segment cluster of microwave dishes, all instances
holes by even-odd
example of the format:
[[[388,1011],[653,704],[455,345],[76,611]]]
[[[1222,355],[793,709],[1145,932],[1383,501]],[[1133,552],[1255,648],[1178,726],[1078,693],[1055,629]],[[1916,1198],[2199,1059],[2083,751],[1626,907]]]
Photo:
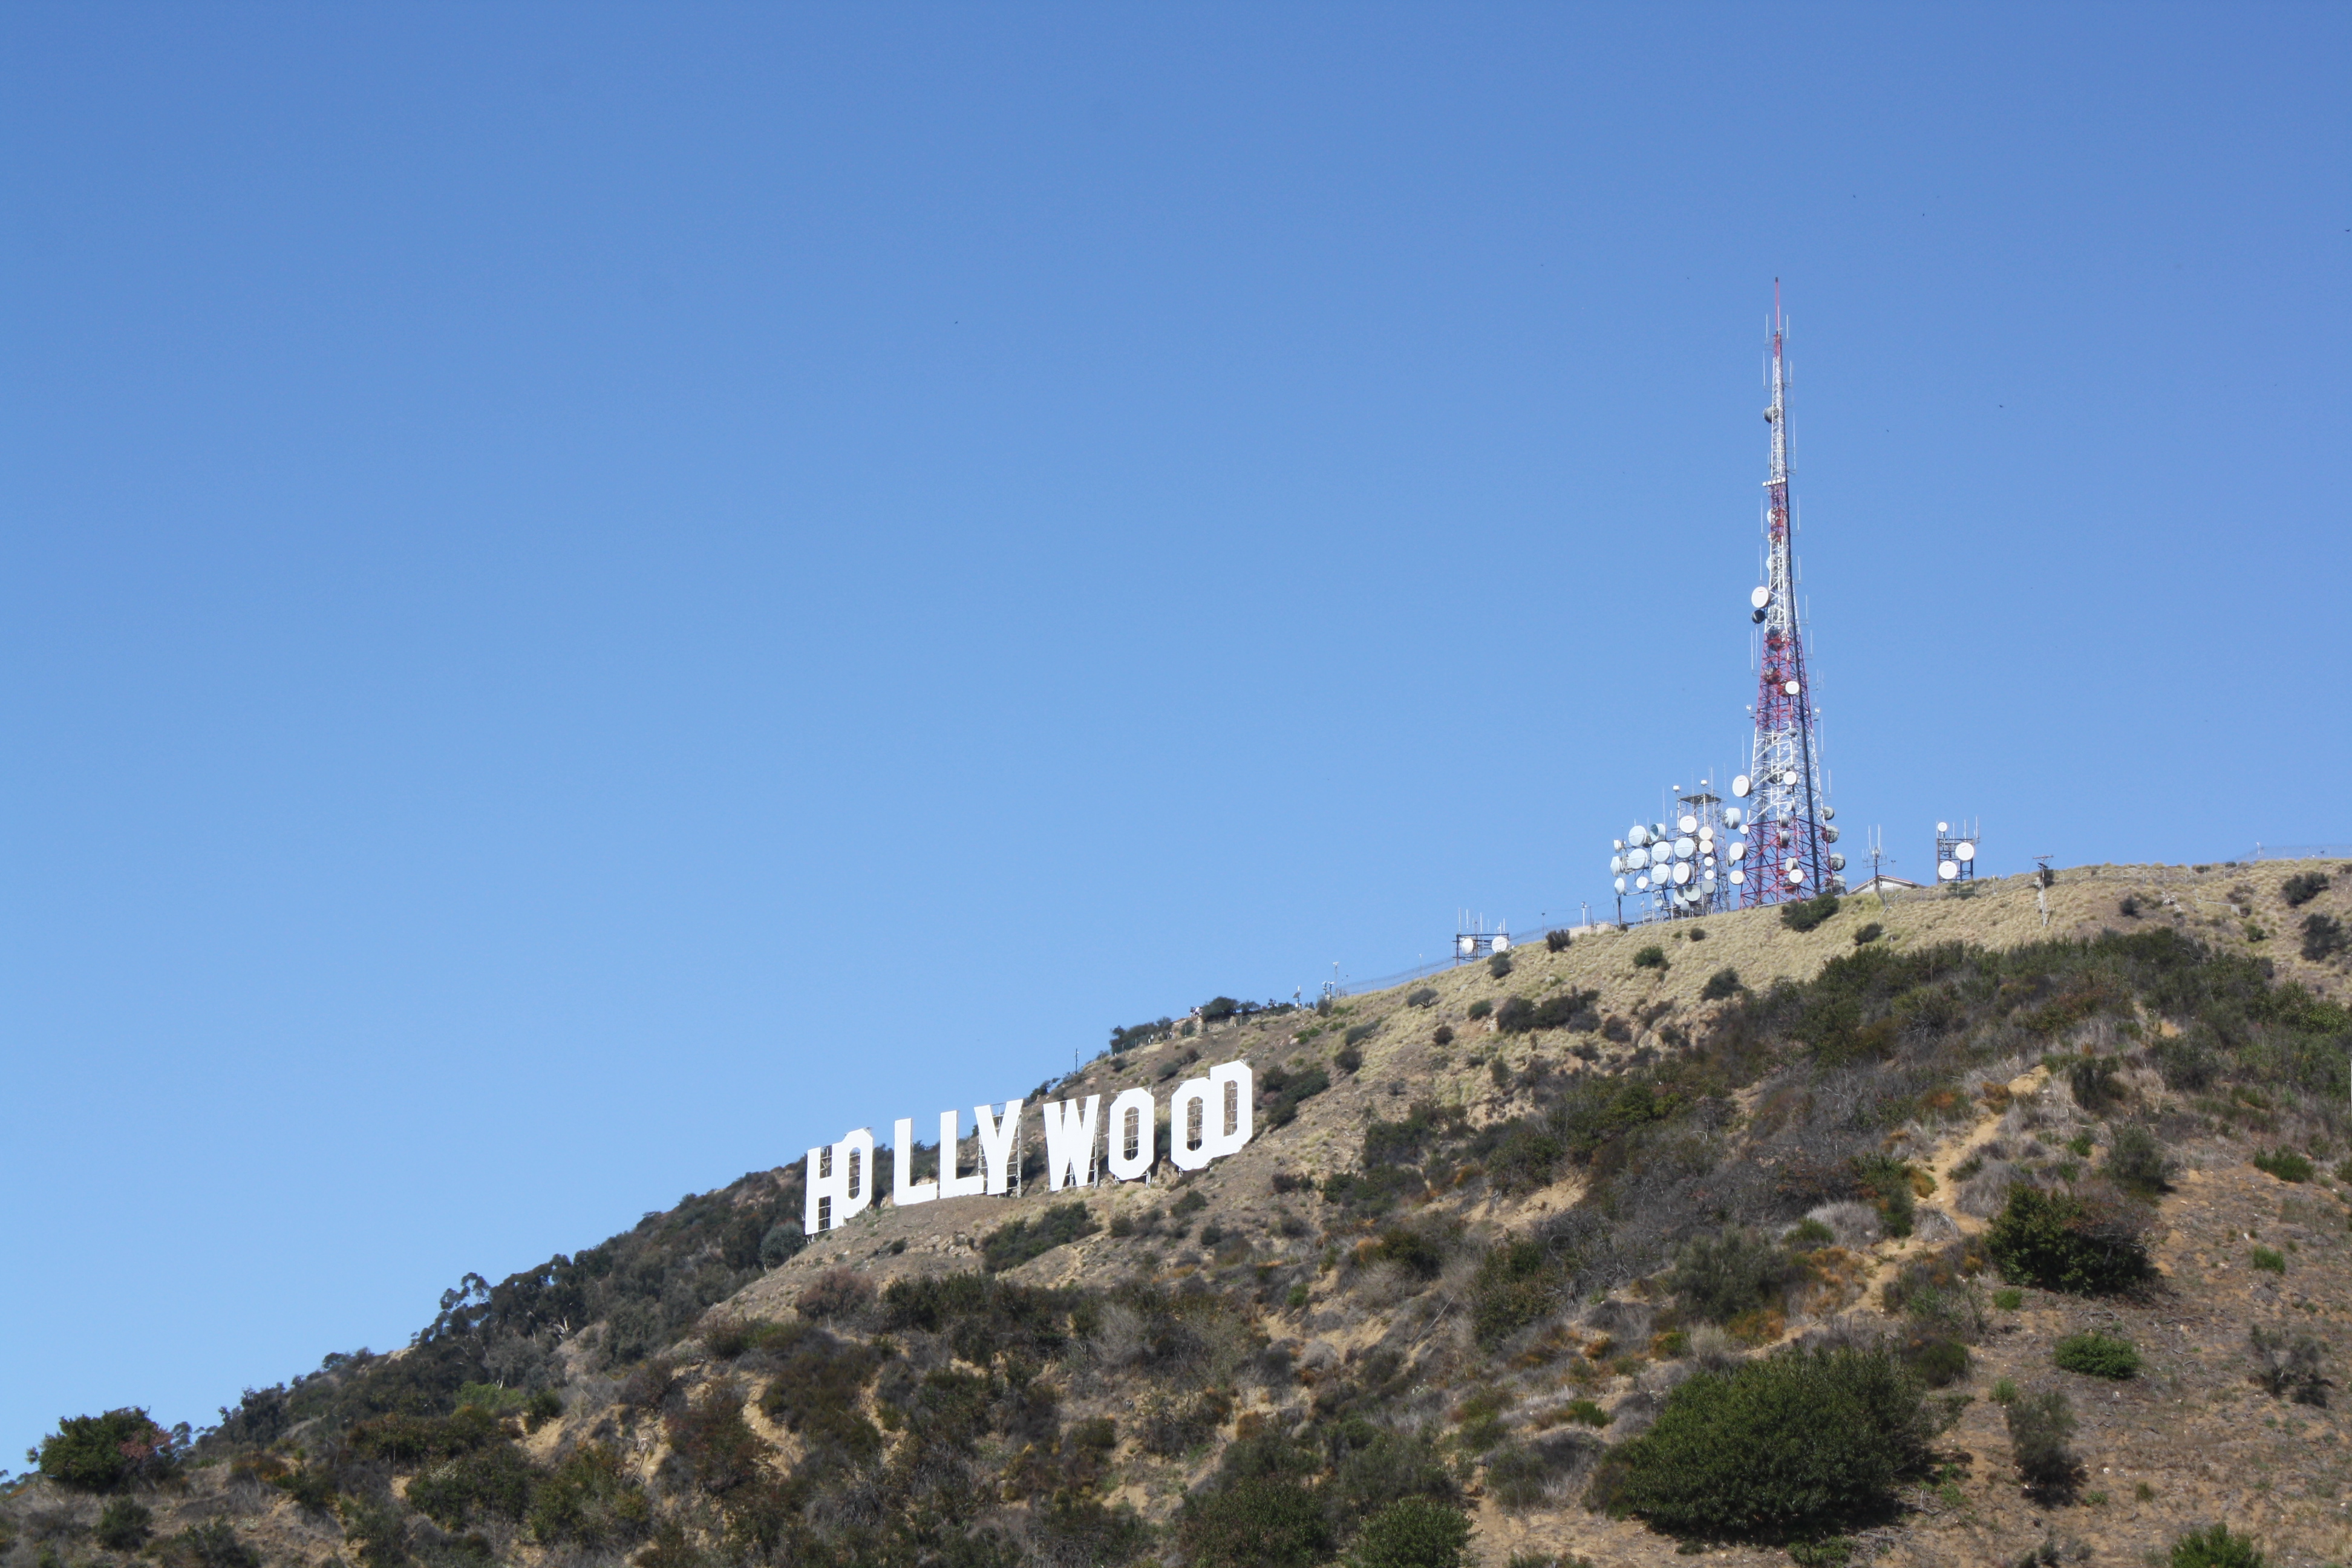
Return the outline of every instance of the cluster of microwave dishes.
[[[1633,825],[1625,838],[1614,841],[1610,865],[1619,894],[1672,889],[1678,903],[1716,893],[1719,876],[1735,887],[1744,881],[1746,873],[1737,863],[1748,854],[1748,840],[1740,835],[1749,823],[1739,807],[1728,807],[1722,813],[1722,830],[1694,814],[1683,814],[1674,824]]]
[[[1617,893],[1662,893],[1674,904],[1686,908],[1708,902],[1724,883],[1737,889],[1751,876],[1774,876],[1771,849],[1760,841],[1775,833],[1743,806],[1725,806],[1718,820],[1702,805],[1702,812],[1686,812],[1670,824],[1634,825],[1624,838],[1613,841],[1610,868]],[[1792,857],[1777,869],[1790,889],[1801,888],[1809,874],[1805,867]],[[1746,798],[1754,783],[1744,773],[1732,781],[1733,795]],[[1843,871],[1845,856],[1832,852],[1827,859],[1832,872]],[[1834,843],[1839,830],[1826,824],[1821,831],[1824,839]],[[1783,774],[1780,784],[1793,787],[1797,777],[1793,772]],[[1789,835],[1779,829],[1778,839],[1785,847]]]

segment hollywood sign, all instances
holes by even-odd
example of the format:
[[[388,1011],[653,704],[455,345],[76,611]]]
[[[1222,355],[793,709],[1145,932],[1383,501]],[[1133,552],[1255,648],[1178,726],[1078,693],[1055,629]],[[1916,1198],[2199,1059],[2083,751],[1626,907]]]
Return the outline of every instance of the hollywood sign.
[[[1136,1087],[1119,1093],[1110,1103],[1108,1117],[1098,1123],[1101,1095],[1042,1105],[1049,1191],[1095,1184],[1101,1170],[1122,1183],[1147,1179],[1156,1161],[1157,1105],[1150,1089]],[[1023,1100],[1006,1101],[1001,1115],[992,1105],[974,1106],[980,1169],[960,1174],[959,1110],[940,1112],[939,1172],[935,1180],[913,1180],[913,1120],[902,1117],[895,1121],[893,1203],[899,1206],[974,1195],[1004,1195],[1013,1189],[1020,1163]],[[1240,1150],[1252,1137],[1253,1075],[1246,1062],[1234,1061],[1179,1085],[1170,1099],[1170,1159],[1180,1170],[1197,1170]],[[860,1128],[834,1143],[808,1151],[804,1227],[808,1235],[841,1226],[874,1203],[877,1146],[871,1128]]]

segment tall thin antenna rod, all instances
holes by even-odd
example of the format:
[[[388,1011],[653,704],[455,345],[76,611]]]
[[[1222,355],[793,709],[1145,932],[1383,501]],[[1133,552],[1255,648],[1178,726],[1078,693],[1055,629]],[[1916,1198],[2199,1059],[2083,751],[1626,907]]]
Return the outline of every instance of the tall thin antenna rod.
[[[1789,375],[1784,358],[1786,325],[1777,278],[1768,359],[1770,402],[1764,414],[1770,431],[1766,489],[1767,581],[1759,591],[1753,618],[1761,627],[1750,784],[1751,854],[1739,891],[1742,904],[1749,907],[1816,895],[1837,886],[1843,860],[1827,848],[1837,837],[1827,799],[1803,629],[1794,594],[1796,580],[1790,495]]]

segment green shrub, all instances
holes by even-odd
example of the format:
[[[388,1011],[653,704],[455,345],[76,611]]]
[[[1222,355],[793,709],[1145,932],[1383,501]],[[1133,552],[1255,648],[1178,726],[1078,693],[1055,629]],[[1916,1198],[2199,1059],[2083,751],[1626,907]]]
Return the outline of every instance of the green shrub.
[[[1396,1501],[1367,1521],[1348,1560],[1352,1568],[1458,1568],[1463,1563],[1471,1529],[1469,1521],[1458,1507],[1415,1496]]]
[[[1359,1046],[1377,1034],[1381,1026],[1377,1022],[1370,1022],[1351,1026],[1344,1032],[1343,1044],[1347,1046]]]
[[[1499,1243],[1486,1253],[1472,1283],[1472,1326],[1478,1344],[1489,1350],[1516,1331],[1541,1318],[1554,1308],[1564,1283],[1545,1247],[1535,1240]]]
[[[982,1241],[983,1266],[990,1272],[1001,1272],[1100,1230],[1082,1201],[1050,1206],[1034,1219],[1019,1219],[989,1232]]]
[[[2304,1155],[2292,1150],[2274,1150],[2255,1153],[2251,1162],[2255,1167],[2284,1182],[2294,1184],[2310,1183],[2316,1172],[2314,1163]]]
[[[1781,906],[1780,919],[1783,925],[1793,931],[1807,932],[1816,929],[1835,915],[1840,908],[1840,900],[1835,894],[1824,893],[1811,900],[1787,902]]]
[[[1954,1339],[1941,1336],[1928,1336],[1907,1343],[1901,1357],[1906,1368],[1927,1388],[1944,1388],[1966,1376],[1972,1360],[1965,1345]]]
[[[1997,1309],[2007,1311],[2014,1311],[2021,1309],[2023,1302],[2023,1291],[2011,1286],[1994,1290],[1991,1300]]]
[[[1186,1497],[1176,1519],[1177,1543],[1183,1559],[1196,1568],[1311,1568],[1326,1559],[1333,1543],[1329,1521],[1316,1494],[1296,1481],[1272,1475],[1244,1479]]]
[[[1171,1204],[1170,1211],[1171,1217],[1181,1219],[1204,1209],[1209,1205],[1205,1195],[1196,1189],[1183,1194]]]
[[[2290,908],[2299,908],[2318,896],[2330,883],[2329,874],[2323,871],[2308,871],[2291,876],[2282,883],[2280,890],[2282,896]]]
[[[2092,1330],[2062,1338],[2053,1348],[2053,1359],[2057,1366],[2069,1372],[2116,1380],[2135,1378],[2141,1366],[2141,1357],[2132,1342]]]
[[[2151,1128],[2135,1123],[2116,1129],[2101,1173],[2124,1189],[2144,1195],[2154,1195],[2168,1189],[2169,1165]]]
[[[1637,1515],[1668,1533],[1706,1538],[1815,1536],[1839,1522],[1881,1515],[1892,1506],[1898,1486],[1927,1472],[1936,1426],[1917,1384],[1884,1352],[1838,1349],[1785,1352],[1754,1360],[1724,1373],[1699,1373],[1675,1388],[1651,1430],[1612,1451],[1589,1500],[1615,1513]]]
[[[59,1485],[76,1490],[104,1491],[136,1481],[160,1479],[173,1472],[177,1458],[176,1437],[157,1425],[143,1408],[125,1407],[100,1415],[61,1418],[58,1431],[43,1439],[34,1456],[40,1475]]]
[[[2264,1246],[2256,1245],[2250,1251],[2250,1263],[2253,1268],[2284,1276],[2285,1270],[2285,1258],[2280,1251]]]
[[[772,1269],[780,1267],[806,1247],[807,1238],[799,1220],[785,1219],[773,1225],[762,1236],[759,1246],[758,1258],[761,1268]]]
[[[185,1529],[162,1544],[160,1557],[169,1568],[262,1568],[262,1557],[244,1542],[226,1520],[215,1519]]]
[[[1592,1400],[1580,1398],[1570,1402],[1565,1408],[1564,1413],[1568,1420],[1597,1428],[1604,1428],[1611,1424],[1612,1416]]]
[[[1864,924],[1854,931],[1853,940],[1856,946],[1863,946],[1877,941],[1884,933],[1884,928],[1881,923],[1874,921]]]
[[[2167,1568],[2268,1568],[2268,1561],[2250,1536],[2233,1534],[2223,1523],[2216,1522],[2204,1531],[2193,1531],[2175,1541],[2167,1561]]]
[[[1598,999],[1598,991],[1571,989],[1556,994],[1537,1004],[1518,995],[1506,999],[1495,1014],[1497,1028],[1507,1034],[1560,1028],[1590,1029],[1598,1026],[1599,1017],[1591,1011],[1591,1004]]]
[[[721,1497],[758,1477],[767,1447],[742,1417],[742,1394],[725,1385],[708,1393],[701,1403],[667,1420],[673,1453],[687,1463],[699,1487],[710,1495]]]
[[[1765,1305],[1801,1277],[1801,1269],[1783,1248],[1754,1231],[1734,1226],[1713,1237],[1699,1237],[1686,1244],[1666,1282],[1687,1314],[1707,1321],[1725,1322]]]
[[[1553,930],[1546,933],[1546,944],[1548,952],[1556,952],[1566,951],[1571,944],[1571,935],[1565,930]]]
[[[1363,1060],[1362,1053],[1356,1046],[1343,1045],[1333,1055],[1333,1065],[1343,1072],[1352,1074],[1361,1068]],[[1452,1032],[1440,1026],[1438,1032],[1450,1041]],[[1441,1039],[1440,1044],[1446,1043]]]
[[[521,1452],[512,1442],[500,1442],[446,1461],[413,1479],[406,1491],[407,1502],[448,1531],[462,1530],[476,1511],[512,1521],[522,1520],[529,1504],[534,1472]]]
[[[1910,1165],[1890,1155],[1874,1152],[1852,1158],[1851,1166],[1860,1195],[1877,1210],[1888,1236],[1900,1238],[1911,1235],[1916,1220],[1916,1192]]]
[[[1404,999],[1406,1005],[1416,1007],[1426,1007],[1432,1005],[1437,1001],[1439,994],[1434,987],[1423,985],[1409,993]]]
[[[2323,962],[2336,953],[2352,949],[2352,935],[2336,917],[2323,913],[2314,913],[2305,917],[2301,923],[2300,954],[2308,962]]]
[[[590,1441],[560,1461],[536,1489],[529,1512],[530,1528],[543,1544],[570,1543],[593,1552],[618,1549],[643,1538],[651,1527],[651,1505],[618,1452],[602,1444]]]
[[[1559,1139],[1532,1123],[1521,1120],[1509,1124],[1483,1160],[1485,1170],[1498,1190],[1507,1194],[1531,1192],[1549,1184],[1567,1151]]]
[[[1494,1010],[1494,1004],[1490,999],[1481,998],[1471,1003],[1466,1011],[1468,1017],[1473,1020],[1481,1020],[1490,1016]]]
[[[803,1331],[792,1344],[783,1347],[780,1363],[760,1401],[763,1415],[801,1436],[812,1450],[825,1450],[850,1457],[867,1457],[880,1450],[882,1436],[861,1408],[859,1395],[879,1369],[880,1358],[871,1347],[836,1339],[829,1332],[795,1324]]]
[[[1320,1492],[1328,1512],[1342,1523],[1370,1515],[1406,1497],[1419,1497],[1447,1503],[1458,1499],[1460,1489],[1453,1471],[1429,1436],[1375,1429],[1368,1440],[1341,1458]]]
[[[446,1417],[387,1415],[355,1424],[345,1439],[352,1458],[384,1461],[399,1468],[411,1468],[424,1462],[447,1459],[507,1439],[507,1426],[496,1414],[478,1405],[462,1405]]]
[[[2070,1403],[2063,1392],[2049,1390],[2032,1394],[2021,1394],[2008,1403],[2005,1417],[2013,1459],[2024,1483],[2031,1490],[2061,1496],[2072,1490],[2084,1470],[2070,1444],[2077,1425]]]
[[[1643,946],[1634,953],[1632,962],[1636,969],[1654,969],[1663,973],[1670,967],[1663,946],[1654,943]]]
[[[145,1543],[152,1532],[152,1511],[128,1496],[109,1500],[102,1510],[92,1535],[99,1544],[113,1551],[127,1552],[133,1552]]]
[[[2110,1294],[2137,1287],[2154,1276],[2153,1265],[2129,1218],[2109,1205],[2076,1194],[2044,1193],[2029,1185],[2012,1188],[2003,1210],[1985,1235],[1985,1252],[2009,1283],[2083,1295]]]
[[[1717,971],[1702,986],[1700,994],[1701,1000],[1711,1001],[1720,1000],[1732,996],[1743,989],[1743,984],[1737,970],[1731,967],[1726,967]]]
[[[1506,978],[1513,972],[1514,966],[1507,953],[1498,952],[1491,955],[1487,966],[1491,977],[1499,980]]]
[[[1416,1278],[1433,1280],[1444,1268],[1444,1253],[1436,1241],[1420,1230],[1399,1226],[1383,1230],[1370,1251],[1373,1260],[1396,1264]]]
[[[1434,1045],[1441,1047],[1450,1045],[1455,1037],[1454,1033],[1449,1026],[1440,1025],[1433,1031],[1432,1038]]]

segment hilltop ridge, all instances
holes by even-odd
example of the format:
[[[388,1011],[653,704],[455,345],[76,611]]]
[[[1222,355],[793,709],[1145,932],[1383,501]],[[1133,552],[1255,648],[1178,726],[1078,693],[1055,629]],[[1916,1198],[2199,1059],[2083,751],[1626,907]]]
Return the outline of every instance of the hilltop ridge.
[[[2344,868],[2271,862],[2211,868],[2091,867],[1946,891],[1850,899],[1805,931],[1769,909],[1577,938],[1309,1010],[1183,1029],[1084,1065],[1053,1096],[1108,1095],[1242,1058],[1256,1074],[1256,1137],[1202,1172],[1048,1193],[1034,1112],[1023,1195],[871,1208],[835,1232],[800,1236],[801,1171],[753,1173],[590,1250],[491,1285],[470,1276],[414,1345],[252,1394],[184,1458],[91,1490],[44,1478],[15,1483],[4,1505],[11,1557],[105,1556],[104,1510],[135,1494],[153,1540],[187,1557],[203,1531],[272,1562],[457,1563],[1318,1563],[1384,1551],[1389,1521],[1459,1515],[1478,1563],[1664,1563],[1696,1544],[1740,1561],[2132,1561],[2215,1519],[2261,1537],[2284,1562],[2352,1552],[2337,1494],[2352,1475],[2323,1350],[2299,1383],[2264,1363],[2248,1328],[2332,1346],[2352,1312],[2347,1091]],[[1806,1345],[1890,1356],[1937,1411],[1932,1452],[1879,1507],[1818,1528],[1671,1532],[1626,1485],[1641,1436],[1702,1387]],[[1994,1229],[2020,1192],[2103,1206],[2151,1277],[2105,1294],[2018,1283]],[[2079,1475],[2065,1487],[2024,1484],[2005,1388],[2071,1401]],[[2137,1373],[2112,1380],[2058,1368],[2053,1347],[2092,1329],[2133,1345]]]

